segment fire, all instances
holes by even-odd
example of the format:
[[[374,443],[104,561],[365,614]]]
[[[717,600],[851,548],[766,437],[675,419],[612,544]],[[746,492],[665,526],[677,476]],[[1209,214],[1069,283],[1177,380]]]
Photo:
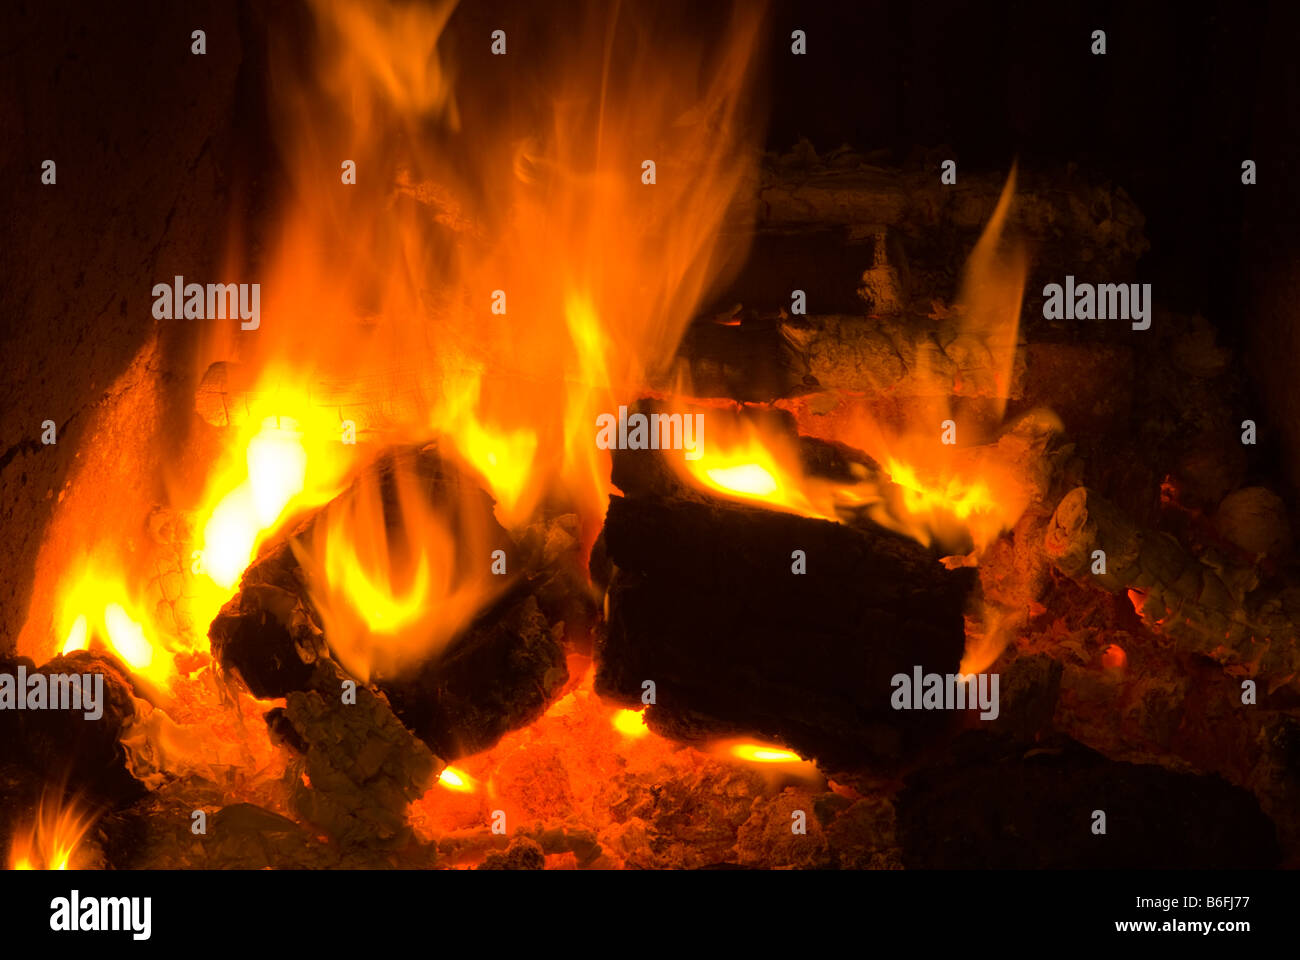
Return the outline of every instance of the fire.
[[[363,475],[346,493],[327,508],[309,535],[293,542],[293,550],[307,574],[312,600],[336,658],[357,677],[399,671],[437,652],[506,586],[507,577],[492,575],[486,517],[468,489],[460,502],[436,504],[429,501],[429,485],[419,477],[416,459],[406,455],[392,459],[391,500],[386,501],[384,484],[372,474]]]
[[[74,801],[62,803],[62,790],[44,792],[32,822],[15,833],[9,859],[9,868],[16,870],[65,870],[75,866],[73,860],[80,842],[97,818]]]
[[[672,460],[683,474],[700,486],[731,498],[761,502],[765,506],[807,516],[830,519],[834,517],[834,495],[831,486],[804,475],[796,452],[787,439],[773,435],[765,436],[759,427],[747,423],[736,436],[725,430],[714,429],[709,443],[704,444],[699,459],[690,459],[674,454]]]
[[[69,653],[99,644],[111,651],[136,673],[165,688],[174,674],[171,657],[152,618],[145,611],[144,604],[134,597],[120,576],[105,572],[110,565],[100,558],[82,561],[78,571],[64,581],[55,628],[64,637],[60,652]]]
[[[1010,389],[1027,263],[1022,246],[1004,244],[1003,235],[1013,198],[1016,174],[1013,168],[987,225],[970,256],[956,306],[957,330],[949,352],[974,351],[987,358],[988,381],[977,394],[982,398],[954,414],[948,399],[955,386],[932,375],[934,401],[918,400],[900,430],[874,421],[861,412],[836,424],[824,439],[840,441],[868,454],[882,466],[878,476],[864,475],[851,482],[836,484],[805,474],[788,438],[754,425],[741,438],[721,436],[716,428],[702,458],[682,463],[682,472],[704,489],[813,517],[834,519],[845,509],[864,509],[875,522],[929,545],[935,541],[950,549],[981,551],[1020,518],[1028,503],[1028,492],[996,445],[987,443],[987,424],[1000,422]]]
[[[667,366],[696,305],[745,245],[718,235],[754,174],[753,134],[741,123],[740,109],[758,42],[758,17],[739,14],[723,51],[647,37],[637,11],[593,4],[586,24],[570,26],[606,58],[557,58],[545,66],[536,97],[518,100],[507,124],[497,125],[491,110],[477,109],[474,124],[462,123],[463,102],[482,95],[472,76],[461,77],[454,93],[438,45],[451,5],[417,13],[363,2],[317,3],[319,80],[290,67],[277,79],[289,172],[295,186],[266,285],[266,322],[249,348],[253,362],[292,362],[309,380],[364,385],[348,401],[382,422],[379,440],[418,441],[437,436],[478,472],[497,500],[498,519],[509,527],[529,521],[544,498],[558,497],[580,512],[593,537],[609,493],[609,455],[593,445],[595,416],[635,397],[650,372]],[[349,157],[359,172],[354,186],[321,175],[322,157]],[[647,157],[658,167],[654,183],[641,181]],[[233,345],[217,344],[214,358],[227,355]]]
[[[756,766],[767,774],[807,781],[822,781],[822,776],[814,762],[803,758],[796,753],[777,745],[745,740],[727,740],[711,744],[708,750],[714,757]]]
[[[732,754],[739,759],[753,762],[766,763],[778,763],[801,762],[802,758],[797,754],[787,750],[754,744],[741,744],[732,748]]]
[[[439,784],[448,789],[456,792],[467,793],[474,792],[477,788],[476,781],[467,774],[449,766],[444,768],[438,778]]]
[[[644,736],[650,732],[644,721],[644,710],[620,709],[614,712],[611,722],[613,726],[622,736],[630,738],[638,738]]]

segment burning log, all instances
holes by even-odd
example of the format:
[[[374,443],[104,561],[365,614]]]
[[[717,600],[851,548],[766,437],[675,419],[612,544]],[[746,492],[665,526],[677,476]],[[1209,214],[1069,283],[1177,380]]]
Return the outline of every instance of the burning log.
[[[119,737],[135,714],[134,688],[128,675],[116,660],[85,650],[55,657],[38,669],[25,657],[14,661],[0,660],[0,672],[12,676],[24,674],[32,686],[39,675],[53,703],[57,699],[51,677],[75,677],[80,685],[102,676],[102,686],[87,687],[85,699],[79,697],[75,709],[13,709],[12,704],[0,711],[0,766],[11,764],[28,769],[48,783],[65,782],[69,792],[88,794],[93,802],[117,805],[135,800],[145,791],[143,785],[131,775]],[[18,693],[26,699],[29,692],[26,688]],[[91,689],[95,690],[92,704]]]
[[[554,596],[554,580],[563,578],[548,566],[530,568],[511,538],[492,516],[492,499],[430,446],[417,451],[403,450],[381,458],[369,471],[385,491],[385,516],[394,523],[400,512],[391,501],[394,472],[407,468],[415,471],[421,496],[432,506],[447,511],[453,540],[457,543],[456,570],[488,569],[493,551],[504,550],[506,569],[518,571],[512,587],[502,578],[493,603],[460,629],[441,652],[408,669],[375,673],[374,685],[390,697],[396,714],[441,756],[449,759],[492,746],[504,733],[538,717],[552,693],[568,679],[563,649],[538,601],[564,610]],[[265,551],[245,572],[239,593],[224,606],[208,631],[213,655],[225,670],[239,677],[256,697],[279,697],[312,690],[324,663],[337,670],[339,638],[330,639],[327,623],[313,601],[308,576],[292,543],[310,539],[324,511],[301,523],[288,538]],[[563,536],[541,536],[552,548],[536,547],[534,559],[566,557]],[[464,556],[470,542],[476,545],[475,557]],[[553,524],[562,534],[564,517]],[[535,598],[534,586],[546,588]],[[460,533],[476,528],[477,536]]]
[[[627,702],[639,702],[650,680],[656,693],[646,722],[663,735],[688,741],[746,733],[776,739],[830,767],[872,764],[896,766],[943,730],[952,715],[895,712],[890,706],[891,678],[920,664],[928,671],[956,673],[964,646],[963,608],[973,577],[970,570],[946,571],[929,551],[909,539],[877,528],[858,528],[715,500],[647,496],[635,498],[611,497],[604,544],[614,571],[608,594],[608,634],[598,651],[597,691]],[[792,551],[805,552],[808,574],[792,573]]]
[[[1236,674],[1257,676],[1278,685],[1289,682],[1300,669],[1300,653],[1296,647],[1297,624],[1300,620],[1300,588],[1261,586],[1257,569],[1216,563],[1212,557],[1193,557],[1172,536],[1139,527],[1127,519],[1116,507],[1088,488],[1078,487],[1064,497],[1051,518],[1044,547],[1055,566],[1070,577],[1091,582],[1112,593],[1127,591],[1144,623],[1155,632],[1169,637],[1185,651],[1211,657]]]
[[[1275,829],[1252,794],[1217,777],[1170,771],[1164,767],[1112,761],[1068,738],[1060,737],[1026,753],[1022,741],[972,733],[955,741],[950,758],[910,775],[897,800],[898,830],[905,866],[910,869],[1209,869],[1258,869],[1276,866],[1279,858]],[[1104,833],[1099,832],[1099,813],[1104,814]]]
[[[449,761],[493,747],[505,733],[532,723],[544,713],[548,703],[569,678],[562,648],[531,594],[486,611],[441,657],[428,662],[415,674],[378,682],[404,723],[442,758]]]

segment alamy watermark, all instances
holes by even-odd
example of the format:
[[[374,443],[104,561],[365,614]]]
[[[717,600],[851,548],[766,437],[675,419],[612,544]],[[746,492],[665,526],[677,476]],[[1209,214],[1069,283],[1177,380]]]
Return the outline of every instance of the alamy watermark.
[[[34,672],[29,675],[24,664],[19,664],[17,674],[0,673],[0,710],[83,710],[85,719],[96,720],[103,716],[104,694],[104,678],[102,673],[68,674],[59,673],[49,674]]]
[[[596,444],[601,449],[625,449],[638,450],[680,449],[688,461],[702,458],[703,414],[653,414],[633,413],[629,417],[626,406],[619,406],[617,416],[608,413],[600,414],[596,419]]]
[[[58,932],[100,931],[129,931],[136,941],[151,939],[151,897],[81,897],[78,890],[72,889],[69,897],[58,897],[51,900],[50,930]]]
[[[950,674],[924,673],[922,666],[914,666],[912,674],[898,673],[891,678],[891,685],[894,689],[890,705],[896,710],[956,710],[979,709],[981,720],[995,720],[999,714],[999,674]]]
[[[1049,282],[1043,289],[1043,319],[1120,319],[1132,321],[1132,330],[1145,330],[1150,328],[1152,299],[1151,283],[1107,284],[1075,283],[1074,275],[1067,275],[1064,285]]]
[[[153,316],[157,319],[226,319],[241,318],[241,330],[257,330],[260,325],[260,284],[185,283],[182,275],[176,275],[173,284],[158,283],[151,289],[154,297]]]

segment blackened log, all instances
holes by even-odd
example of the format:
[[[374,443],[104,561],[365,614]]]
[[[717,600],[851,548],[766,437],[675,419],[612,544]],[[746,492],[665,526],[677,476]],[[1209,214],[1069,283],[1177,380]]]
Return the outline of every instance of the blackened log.
[[[563,648],[531,595],[513,595],[484,613],[438,657],[429,661],[413,673],[377,681],[403,722],[441,757],[450,761],[494,746],[506,732],[526,726],[541,716],[550,700],[569,678]]]
[[[414,470],[425,500],[442,513],[457,544],[478,543],[483,555],[457,556],[459,570],[491,563],[490,551],[505,550],[508,571],[517,571],[512,584],[439,652],[401,675],[366,678],[389,697],[396,715],[440,756],[450,759],[490,747],[505,733],[531,722],[543,712],[550,697],[567,679],[564,650],[551,627],[555,612],[571,617],[576,624],[593,615],[594,600],[585,595],[566,602],[561,586],[571,578],[562,568],[576,563],[577,544],[568,521],[561,516],[531,533],[538,541],[521,550],[492,515],[493,501],[476,483],[431,447],[390,453],[375,465],[390,523],[398,523],[394,477],[399,465]],[[239,594],[225,605],[209,630],[213,655],[228,673],[237,674],[257,697],[280,697],[313,689],[323,665],[344,675],[329,653],[329,639],[312,604],[306,577],[288,540],[308,537],[319,513],[299,525],[290,537],[266,549],[244,574]],[[475,523],[487,536],[468,536]]]
[[[66,796],[81,794],[90,805],[118,806],[138,799],[146,790],[130,773],[120,738],[123,729],[136,715],[130,674],[112,657],[88,651],[79,651],[55,657],[38,669],[29,659],[0,660],[0,672],[15,674],[20,663],[26,667],[28,677],[37,674],[103,675],[102,715],[94,719],[87,718],[85,710],[41,709],[0,711],[0,764],[11,764],[28,768],[49,786],[61,785]]]
[[[327,655],[328,639],[322,633],[322,623],[311,602],[307,577],[292,548],[292,542],[309,540],[320,517],[333,505],[354,494],[362,482],[378,483],[391,540],[403,535],[395,481],[400,470],[413,478],[425,502],[441,514],[455,543],[466,543],[470,528],[487,531],[481,539],[489,552],[480,557],[457,557],[458,568],[464,570],[477,563],[488,565],[492,549],[506,550],[507,569],[517,569],[519,557],[513,541],[493,516],[493,499],[440,454],[435,444],[419,448],[399,448],[377,459],[353,485],[329,505],[292,527],[287,535],[266,546],[242,576],[239,593],[224,606],[208,630],[212,653],[225,671],[237,674],[256,697],[281,697],[293,690],[304,690],[317,660]]]
[[[1261,811],[1255,796],[1217,777],[1172,771],[1163,767],[1112,761],[1064,736],[1027,752],[1020,741],[972,732],[957,740],[948,759],[910,775],[896,802],[904,865],[910,869],[1254,869],[1276,866],[1279,856],[1274,825]],[[1105,812],[1105,835],[1093,833],[1094,811]]]
[[[891,706],[892,678],[919,665],[927,672],[957,673],[964,646],[964,606],[975,577],[970,569],[946,571],[933,553],[909,539],[875,527],[861,529],[702,497],[694,500],[648,496],[631,499],[612,496],[605,531],[606,550],[615,570],[608,594],[609,631],[598,651],[597,691],[625,702],[639,704],[645,680],[655,682],[656,702],[648,710],[646,723],[664,735],[687,740],[742,734],[777,740],[829,767],[873,765],[895,768],[946,729],[953,715],[922,711],[895,711]],[[807,574],[792,574],[792,550],[806,552]]]

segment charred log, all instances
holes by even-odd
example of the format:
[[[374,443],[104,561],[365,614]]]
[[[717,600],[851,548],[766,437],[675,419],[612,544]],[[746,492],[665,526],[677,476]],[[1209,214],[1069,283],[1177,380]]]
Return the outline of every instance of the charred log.
[[[385,506],[392,502],[391,523],[398,520],[392,476],[399,467],[414,469],[427,503],[445,513],[455,542],[486,541],[484,556],[457,557],[458,567],[489,563],[491,550],[505,550],[507,570],[519,570],[513,585],[426,663],[400,674],[374,676],[375,688],[390,695],[396,715],[441,756],[452,758],[492,746],[504,733],[537,719],[550,696],[567,678],[563,648],[538,603],[578,620],[595,602],[562,596],[563,565],[577,563],[569,556],[577,547],[562,517],[534,535],[541,539],[524,555],[492,515],[492,499],[431,447],[388,455],[371,468],[385,491]],[[320,513],[300,524],[288,538],[268,549],[245,571],[239,594],[224,606],[209,632],[213,654],[226,672],[237,675],[256,697],[269,698],[312,690],[323,663],[342,674],[343,668],[334,662],[322,620],[313,605],[307,577],[292,543],[309,537]],[[486,537],[471,538],[460,533],[474,523],[487,531]]]
[[[551,698],[569,678],[562,645],[553,635],[533,596],[525,595],[496,606],[481,617],[440,656],[410,675],[378,681],[378,687],[388,695],[399,718],[439,755],[448,761],[493,747],[506,732],[526,726],[541,716]]]
[[[119,663],[110,657],[83,650],[54,658],[38,669],[30,660],[0,661],[0,672],[15,675],[22,664],[29,679],[41,674],[48,698],[53,692],[52,675],[103,677],[102,697],[92,707],[100,715],[90,719],[91,703],[82,697],[80,709],[0,709],[0,764],[27,768],[49,786],[60,785],[67,795],[82,793],[90,804],[120,805],[135,800],[144,793],[144,786],[131,775],[120,740],[122,729],[134,718],[135,706],[132,681]],[[27,689],[16,693],[27,697]]]
[[[963,608],[973,579],[971,570],[947,571],[917,543],[875,527],[862,529],[709,499],[612,497],[604,540],[614,571],[608,594],[609,632],[598,652],[597,691],[624,701],[640,703],[646,680],[655,682],[655,699],[646,722],[664,735],[687,741],[745,734],[778,740],[830,767],[878,764],[896,766],[942,732],[951,716],[891,709],[891,678],[919,666],[942,673],[956,673],[964,646]],[[808,574],[792,574],[793,550],[805,551]]]

